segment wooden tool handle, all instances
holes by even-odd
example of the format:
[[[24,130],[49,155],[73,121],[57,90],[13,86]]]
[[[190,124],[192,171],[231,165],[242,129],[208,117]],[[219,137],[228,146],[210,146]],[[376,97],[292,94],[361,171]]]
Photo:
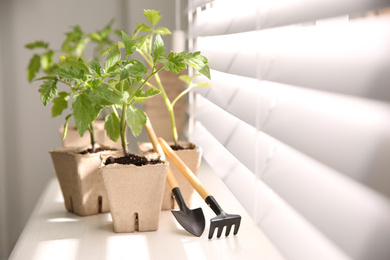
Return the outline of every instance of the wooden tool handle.
[[[157,137],[152,126],[151,125],[149,118],[147,118],[147,121],[145,125],[145,129],[153,146],[154,151],[158,153],[160,155],[160,159],[164,161],[166,161],[165,155],[163,150],[160,145],[157,139]],[[167,179],[169,186],[170,184],[171,189],[178,187],[178,184],[176,180],[170,167],[168,167],[167,172]]]
[[[166,160],[165,155],[163,150],[159,144],[157,137],[151,124],[149,118],[147,118],[147,121],[145,125],[145,129],[152,144],[154,151],[160,155],[160,159],[164,161]]]
[[[158,141],[162,147],[165,153],[171,160],[174,164],[190,183],[199,194],[204,200],[209,196],[209,194],[204,188],[198,179],[194,174],[188,167],[176,154],[166,142],[162,138],[158,138]]]

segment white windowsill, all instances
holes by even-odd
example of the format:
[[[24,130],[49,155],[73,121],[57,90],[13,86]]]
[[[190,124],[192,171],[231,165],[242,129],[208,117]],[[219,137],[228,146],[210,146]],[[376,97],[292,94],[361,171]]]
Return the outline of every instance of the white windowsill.
[[[30,219],[18,241],[9,259],[14,260],[25,259],[38,260],[53,259],[95,259],[170,259],[194,259],[198,260],[205,259],[263,259],[270,260],[283,259],[279,253],[262,231],[245,211],[224,184],[210,169],[206,163],[202,163],[198,177],[208,191],[213,195],[224,210],[229,213],[241,215],[242,219],[239,231],[235,237],[231,234],[226,238],[223,233],[222,238],[216,239],[216,232],[210,241],[208,237],[210,218],[216,216],[198,194],[194,193],[191,208],[202,207],[206,220],[206,228],[201,237],[195,237],[185,231],[176,221],[170,211],[161,211],[159,230],[154,232],[114,233],[111,216],[109,213],[85,217],[80,217],[66,211],[57,179],[52,180],[44,191]]]

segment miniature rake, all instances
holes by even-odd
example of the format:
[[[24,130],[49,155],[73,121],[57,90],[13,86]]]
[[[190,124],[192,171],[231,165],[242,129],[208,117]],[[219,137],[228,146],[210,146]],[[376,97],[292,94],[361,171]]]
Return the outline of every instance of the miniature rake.
[[[211,239],[213,236],[214,232],[218,227],[217,236],[218,239],[222,234],[224,226],[226,227],[225,236],[228,236],[231,231],[233,225],[234,225],[234,229],[233,233],[235,236],[238,232],[241,220],[241,216],[234,214],[228,214],[224,212],[215,199],[215,198],[206,191],[198,179],[162,138],[158,138],[158,140],[163,149],[165,153],[171,160],[174,164],[186,178],[214,212],[217,216],[211,219],[211,220],[208,238]]]

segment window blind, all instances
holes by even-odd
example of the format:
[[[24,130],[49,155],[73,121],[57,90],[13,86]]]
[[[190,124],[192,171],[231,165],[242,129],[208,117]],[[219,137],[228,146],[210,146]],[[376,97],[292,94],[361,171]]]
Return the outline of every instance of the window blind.
[[[188,4],[189,30],[189,46],[192,51],[200,50],[209,60],[213,87],[195,90],[191,96],[190,119],[190,139],[203,148],[203,158],[220,177],[275,244],[288,259],[390,259],[390,253],[390,145],[390,16],[388,12],[390,1],[378,0],[329,0],[219,1],[190,0]]]

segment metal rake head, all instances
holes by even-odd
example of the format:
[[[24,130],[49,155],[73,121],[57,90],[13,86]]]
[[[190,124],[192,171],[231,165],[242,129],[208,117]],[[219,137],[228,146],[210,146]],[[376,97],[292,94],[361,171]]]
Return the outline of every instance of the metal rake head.
[[[222,211],[221,214],[211,219],[210,227],[209,232],[208,238],[210,239],[213,237],[214,231],[218,228],[217,234],[217,238],[220,238],[222,234],[224,227],[226,227],[225,234],[225,236],[228,236],[234,224],[234,229],[233,233],[235,236],[238,232],[240,225],[241,220],[241,216],[240,215],[228,214]]]
[[[210,195],[205,200],[206,202],[210,207],[216,214],[217,216],[211,219],[208,239],[209,238],[210,240],[213,236],[215,229],[218,228],[217,234],[217,238],[219,238],[223,232],[223,228],[226,227],[225,236],[228,236],[231,230],[233,225],[234,225],[234,230],[233,234],[236,235],[238,232],[240,225],[241,220],[241,216],[240,215],[232,214],[228,214],[222,210],[222,209],[217,202],[214,197]]]

